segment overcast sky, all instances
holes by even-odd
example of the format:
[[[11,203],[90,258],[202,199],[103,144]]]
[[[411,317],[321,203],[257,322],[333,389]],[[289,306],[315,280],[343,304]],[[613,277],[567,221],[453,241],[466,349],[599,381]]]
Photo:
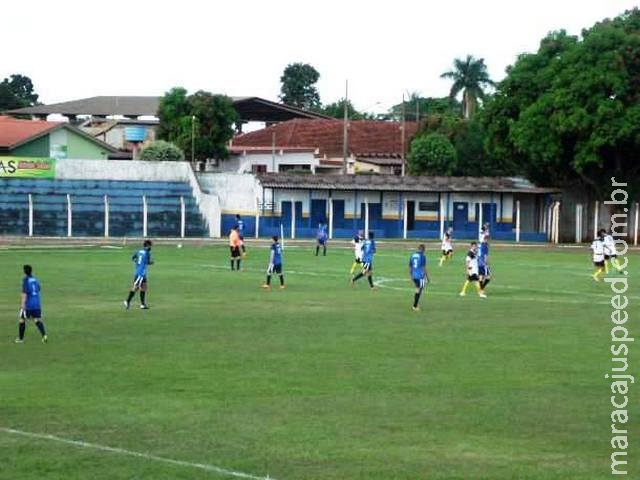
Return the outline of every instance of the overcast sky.
[[[2,2],[0,36],[0,79],[17,72],[31,77],[43,103],[53,103],[100,95],[161,95],[173,86],[182,86],[191,92],[201,89],[233,96],[257,96],[278,101],[280,77],[287,64],[295,62],[311,63],[322,75],[317,85],[323,103],[330,103],[344,96],[345,80],[349,81],[349,97],[359,110],[381,112],[401,100],[403,92],[418,92],[424,96],[446,96],[451,83],[438,77],[451,68],[453,59],[470,54],[484,59],[493,80],[503,79],[505,67],[513,63],[519,53],[536,51],[540,40],[550,31],[563,28],[573,35],[605,18],[615,16],[639,4],[639,0],[460,0],[456,1],[430,0],[322,0],[217,0],[109,0],[96,2],[83,0],[20,0]]]

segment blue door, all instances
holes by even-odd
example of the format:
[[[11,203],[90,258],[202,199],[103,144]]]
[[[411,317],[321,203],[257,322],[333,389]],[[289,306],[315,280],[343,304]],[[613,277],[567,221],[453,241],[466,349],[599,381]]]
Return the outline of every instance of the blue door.
[[[310,226],[311,229],[317,228],[319,223],[328,223],[327,214],[326,216],[327,208],[327,201],[323,199],[311,199]]]
[[[453,227],[455,232],[462,232],[466,230],[468,221],[468,202],[453,202]]]
[[[482,203],[482,223],[489,223],[491,226],[495,224],[496,220],[496,216],[497,206],[495,203]],[[475,208],[476,216],[476,221],[479,222],[479,204],[476,204]]]
[[[345,228],[345,219],[344,215],[345,207],[345,200],[333,200],[333,224],[334,228]]]
[[[291,237],[291,229],[292,209],[292,205],[291,201],[281,201],[281,222],[283,229],[283,233],[285,237]]]

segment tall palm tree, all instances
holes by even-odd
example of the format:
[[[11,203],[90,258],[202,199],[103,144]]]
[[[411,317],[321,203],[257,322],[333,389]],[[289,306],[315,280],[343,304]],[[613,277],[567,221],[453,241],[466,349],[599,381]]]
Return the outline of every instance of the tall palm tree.
[[[485,99],[485,93],[484,88],[491,86],[495,83],[489,77],[486,66],[483,59],[476,59],[471,55],[467,55],[466,59],[462,60],[457,58],[454,61],[454,66],[453,70],[441,74],[441,78],[446,78],[454,80],[450,92],[450,98],[454,99],[462,90],[463,96],[462,104],[464,117],[468,119],[473,115],[477,107],[478,99]]]

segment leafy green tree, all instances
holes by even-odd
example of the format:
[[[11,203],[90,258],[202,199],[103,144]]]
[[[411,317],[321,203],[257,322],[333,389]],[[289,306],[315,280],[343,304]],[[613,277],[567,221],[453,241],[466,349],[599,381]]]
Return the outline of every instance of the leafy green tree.
[[[281,91],[280,98],[283,103],[300,108],[310,110],[317,109],[320,105],[320,97],[315,85],[320,77],[319,73],[311,64],[295,63],[287,65],[280,79],[281,83]]]
[[[20,108],[37,105],[39,96],[34,91],[33,83],[29,77],[18,74],[13,74],[9,77],[4,79],[0,84],[0,112]]]
[[[471,55],[467,55],[466,59],[462,60],[457,58],[454,61],[454,66],[453,70],[441,74],[441,78],[445,78],[453,80],[453,84],[450,91],[450,98],[454,100],[461,91],[463,96],[462,103],[462,111],[464,118],[471,118],[477,109],[478,100],[484,100],[485,96],[485,88],[492,86],[493,83],[488,74],[484,59],[476,59]]]
[[[449,115],[454,116],[458,115],[461,110],[461,104],[455,98],[451,99],[448,97],[422,97],[416,92],[409,94],[409,98],[405,100],[404,105],[400,103],[392,106],[389,110],[387,117],[397,121],[401,120],[404,111],[404,116],[407,121],[414,121],[418,120],[423,121],[427,117],[435,115]]]
[[[203,91],[199,91],[189,96],[184,88],[178,87],[169,91],[161,98],[158,112],[159,122],[158,137],[175,144],[185,153],[189,159],[205,160],[209,158],[225,159],[229,156],[227,148],[228,141],[232,138],[234,131],[233,125],[238,121],[239,117],[230,98],[222,95],[216,95]]]
[[[409,173],[416,175],[422,174],[435,175],[451,175],[455,172],[457,159],[456,151],[450,140],[445,135],[438,133],[432,133],[430,134],[417,136],[412,140],[408,157],[408,165]]]
[[[316,110],[319,113],[335,118],[340,119],[344,118],[345,99],[343,98],[336,102],[322,106]],[[371,113],[357,111],[350,100],[346,101],[347,106],[348,118],[352,120],[375,119],[375,115]]]
[[[578,184],[602,197],[611,187],[610,177],[631,183],[634,191],[638,192],[640,171],[637,155],[640,150],[640,10],[635,9],[610,20],[605,20],[584,31],[581,38],[567,35],[564,31],[551,33],[542,40],[537,53],[521,55],[513,66],[508,69],[507,76],[497,87],[496,96],[486,105],[485,124],[488,132],[487,145],[491,154],[501,159],[509,158],[531,180],[542,185],[565,186]]]
[[[151,143],[140,151],[140,159],[143,160],[168,161],[179,161],[184,160],[184,154],[180,148],[173,144],[162,140],[158,140]]]

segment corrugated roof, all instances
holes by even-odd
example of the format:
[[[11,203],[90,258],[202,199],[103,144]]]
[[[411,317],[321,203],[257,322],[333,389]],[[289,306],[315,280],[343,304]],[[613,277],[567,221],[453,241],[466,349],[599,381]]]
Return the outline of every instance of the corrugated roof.
[[[7,112],[11,114],[32,115],[40,115],[59,114],[69,116],[79,115],[110,116],[116,115],[129,116],[156,116],[161,96],[97,96],[88,98],[46,105],[40,105],[12,110]],[[230,97],[242,120],[249,121],[284,121],[293,118],[329,118],[324,115],[271,101],[257,97],[243,97]]]
[[[560,191],[556,189],[541,188],[526,184],[508,177],[460,177],[424,176],[369,175],[362,174],[354,175],[275,174],[271,173],[258,175],[258,179],[264,187],[282,189],[348,190],[427,192],[472,192],[551,193]]]
[[[275,133],[275,143],[282,146],[309,147],[318,148],[320,156],[339,157],[343,155],[344,124],[342,120],[333,119],[321,120],[296,119],[270,126],[264,129],[236,136],[233,140],[233,145],[254,146],[264,146],[271,145]],[[401,123],[369,120],[358,120],[348,122],[348,152],[357,156],[371,156],[379,158],[400,158],[402,154]],[[406,153],[410,141],[417,131],[417,124],[413,122],[405,122],[405,143],[404,147]]]

